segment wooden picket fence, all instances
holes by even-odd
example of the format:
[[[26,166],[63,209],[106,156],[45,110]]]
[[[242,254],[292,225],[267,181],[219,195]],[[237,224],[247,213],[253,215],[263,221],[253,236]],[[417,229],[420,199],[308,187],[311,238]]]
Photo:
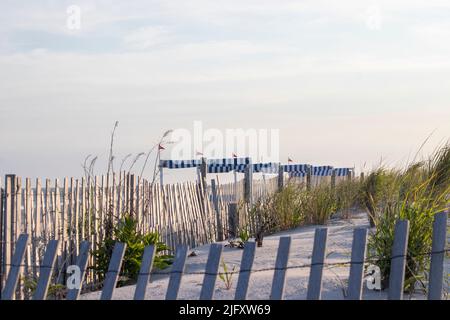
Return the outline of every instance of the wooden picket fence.
[[[274,177],[270,178],[266,178],[253,181],[252,188],[252,198],[255,203],[259,200],[266,198],[271,195],[275,193],[278,189],[278,177]]]
[[[432,251],[428,253],[431,257],[431,263],[428,287],[428,300],[442,300],[443,289],[444,261],[446,250],[447,213],[443,212],[435,216],[433,227]],[[394,239],[390,260],[391,264],[388,293],[388,300],[401,300],[403,296],[409,227],[409,220],[400,220],[395,224]],[[366,261],[367,239],[368,229],[357,227],[354,231],[350,265],[347,300],[362,300],[364,272],[364,266]],[[323,269],[326,264],[326,257],[328,228],[316,228],[315,233],[307,293],[307,300],[320,300],[322,291],[322,279]],[[279,245],[274,270],[270,299],[275,300],[283,299],[291,242],[291,237],[280,237]],[[214,296],[215,285],[220,263],[223,244],[211,244],[200,294],[200,300],[212,300]],[[59,240],[51,240],[48,244],[40,271],[38,284],[32,298],[36,300],[46,299],[52,272],[55,266]],[[101,300],[109,300],[113,297],[126,248],[126,244],[117,242],[113,251],[101,294]],[[2,300],[13,299],[27,246],[28,234],[21,234],[18,240],[6,286],[2,293]],[[235,295],[235,300],[246,300],[256,247],[255,242],[247,242],[243,251]],[[181,283],[189,247],[185,245],[178,245],[174,262],[171,268],[169,281],[166,293],[166,300],[176,300]],[[134,294],[134,300],[144,300],[151,273],[155,252],[154,246],[147,246],[145,250]],[[89,245],[88,241],[82,241],[76,263],[81,273],[81,278],[84,279],[89,255]],[[68,291],[67,299],[74,300],[79,298],[80,288],[75,287]]]
[[[229,232],[228,204],[233,201],[243,201],[244,186],[242,180],[235,184],[219,184],[213,179],[214,188],[204,189],[201,183],[190,182],[161,185],[122,171],[122,173],[103,176],[90,176],[79,179],[74,178],[34,180],[27,178],[23,180],[16,175],[7,175],[1,192],[0,211],[1,252],[0,259],[0,287],[4,285],[20,234],[28,234],[29,239],[25,255],[24,277],[28,279],[37,278],[39,266],[43,263],[44,249],[52,240],[58,240],[56,263],[56,270],[64,270],[67,265],[73,264],[79,252],[82,241],[88,241],[90,250],[96,251],[108,235],[108,225],[116,225],[127,214],[133,215],[137,221],[139,230],[144,233],[158,232],[162,241],[172,248],[180,244],[187,245],[192,248],[201,245],[224,239]],[[98,282],[98,276],[90,267],[87,272],[88,283],[94,285]],[[258,194],[269,194],[273,189],[263,190],[264,185],[256,188]],[[90,254],[87,266],[92,267],[96,263],[94,257]],[[60,271],[59,283],[64,283],[66,275]]]

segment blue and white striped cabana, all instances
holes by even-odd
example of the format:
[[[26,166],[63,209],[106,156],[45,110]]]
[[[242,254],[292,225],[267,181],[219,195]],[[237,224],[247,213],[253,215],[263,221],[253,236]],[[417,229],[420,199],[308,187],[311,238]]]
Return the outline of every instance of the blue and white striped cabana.
[[[334,171],[336,176],[342,177],[343,176],[348,176],[349,173],[353,171],[353,168],[335,168]]]
[[[207,159],[206,161],[208,173],[225,173],[234,171],[244,173],[247,167],[250,163],[254,173],[260,172],[277,174],[279,163],[270,162],[268,163],[259,163],[251,164],[251,158],[247,157],[244,158],[234,158],[212,159]],[[283,171],[293,176],[301,177],[306,175],[310,167],[312,176],[331,176],[334,170],[336,176],[346,176],[354,169],[350,168],[334,168],[331,166],[314,166],[307,164],[288,164],[283,166]],[[200,159],[193,159],[189,160],[161,160],[160,163],[161,168],[175,169],[186,168],[195,168],[201,166],[202,160]]]
[[[240,172],[245,170],[245,167],[251,163],[251,159],[249,157],[245,158],[235,158],[213,159],[206,159],[207,171],[209,173],[223,173],[230,172],[235,170]],[[202,159],[195,159],[191,160],[160,160],[160,168],[176,169],[187,168],[196,168],[200,166],[202,162]]]
[[[315,176],[331,176],[333,172],[333,167],[331,166],[318,166],[312,168],[312,175]]]
[[[313,166],[306,164],[290,164],[282,166],[284,167],[284,172],[286,172],[290,174],[290,176],[301,177],[306,176],[310,168],[311,168],[311,172],[312,176],[331,176],[333,171],[333,167],[331,166]]]
[[[312,166],[308,164],[286,164],[288,165],[283,165],[283,171],[288,173],[292,173],[305,174],[308,172],[308,168]]]
[[[279,163],[255,163],[257,164],[252,164],[252,169],[254,173],[274,173],[274,174],[278,173],[278,171]],[[245,172],[246,166],[238,166],[236,169],[237,172],[241,172],[241,173]]]

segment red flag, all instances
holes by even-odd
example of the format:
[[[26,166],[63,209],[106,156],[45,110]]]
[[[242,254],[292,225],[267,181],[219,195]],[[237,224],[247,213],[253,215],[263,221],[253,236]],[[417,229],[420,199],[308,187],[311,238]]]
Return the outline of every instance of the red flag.
[[[233,158],[237,158],[237,156],[234,152],[232,155],[233,155]]]
[[[158,150],[165,150],[165,148],[160,144],[159,143]]]
[[[293,160],[292,159],[288,157],[288,163],[293,162]]]
[[[196,151],[196,155],[199,156],[203,156],[203,153],[198,151]]]

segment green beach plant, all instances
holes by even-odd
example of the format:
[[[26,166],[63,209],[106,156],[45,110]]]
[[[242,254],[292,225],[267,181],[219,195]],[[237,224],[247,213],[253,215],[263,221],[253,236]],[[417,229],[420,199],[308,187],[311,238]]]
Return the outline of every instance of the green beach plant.
[[[136,280],[138,275],[145,247],[149,245],[156,245],[156,253],[153,265],[155,269],[165,269],[172,263],[173,255],[167,253],[172,250],[166,244],[160,241],[159,233],[151,232],[144,234],[138,231],[137,221],[133,216],[126,214],[122,220],[114,227],[112,237],[106,238],[104,242],[99,245],[99,249],[93,252],[96,259],[96,264],[93,268],[102,280],[107,272],[111,255],[116,241],[124,243],[127,245],[120,274],[121,284]]]
[[[306,222],[312,224],[326,224],[332,214],[336,212],[337,206],[336,197],[335,193],[333,189],[330,185],[323,183],[309,190],[304,190],[299,194],[301,198],[300,205],[300,209],[304,217]]]
[[[412,293],[419,285],[423,290],[427,289],[424,283],[429,267],[430,257],[427,253],[431,251],[432,229],[434,215],[447,209],[450,204],[450,161],[448,144],[439,149],[426,161],[417,162],[410,165],[403,171],[396,171],[395,178],[386,189],[392,192],[389,196],[384,198],[374,209],[376,216],[376,230],[369,240],[369,251],[373,262],[380,267],[385,288],[389,282],[390,258],[393,242],[395,222],[399,219],[409,219],[410,226],[405,276],[405,290]]]
[[[225,287],[226,290],[230,290],[232,286],[233,282],[233,276],[235,272],[237,266],[233,265],[230,271],[229,268],[227,264],[225,262],[223,258],[221,260],[222,272],[221,272],[218,274],[219,278],[223,283]]]

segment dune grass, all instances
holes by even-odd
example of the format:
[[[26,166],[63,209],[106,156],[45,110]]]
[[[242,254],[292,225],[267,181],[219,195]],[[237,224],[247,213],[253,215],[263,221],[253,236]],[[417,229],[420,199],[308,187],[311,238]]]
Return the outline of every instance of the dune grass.
[[[303,185],[288,183],[285,188],[255,205],[252,209],[265,223],[265,232],[270,233],[309,224],[326,224],[330,217],[338,211],[344,219],[350,217],[352,210],[366,211],[371,225],[374,229],[370,236],[368,245],[370,261],[380,267],[385,288],[389,281],[390,259],[394,235],[395,222],[399,219],[408,219],[410,223],[406,272],[405,290],[411,292],[419,288],[425,290],[430,257],[427,253],[431,250],[433,219],[435,214],[448,209],[450,205],[450,145],[447,143],[437,149],[428,159],[413,162],[404,168],[388,168],[380,166],[369,173],[363,181],[357,179],[342,181],[333,188],[327,184],[321,184],[309,190]]]

